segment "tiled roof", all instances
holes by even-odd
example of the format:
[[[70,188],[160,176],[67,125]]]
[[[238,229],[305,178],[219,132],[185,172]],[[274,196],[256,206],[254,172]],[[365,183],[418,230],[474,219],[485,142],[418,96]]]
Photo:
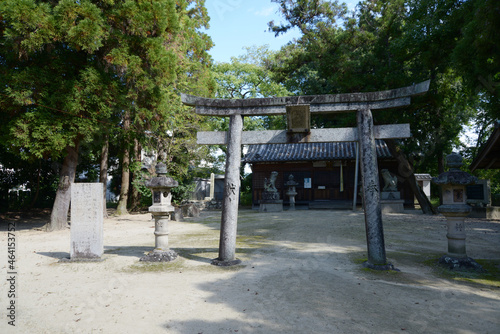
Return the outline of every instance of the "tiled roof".
[[[245,163],[266,162],[306,161],[330,160],[355,159],[356,155],[356,142],[331,142],[329,143],[306,143],[284,144],[270,144],[250,145],[248,151],[243,160]],[[392,157],[386,144],[383,140],[376,140],[376,149],[378,158],[390,158]]]
[[[417,181],[427,180],[431,180],[432,178],[433,177],[429,174],[414,174]]]

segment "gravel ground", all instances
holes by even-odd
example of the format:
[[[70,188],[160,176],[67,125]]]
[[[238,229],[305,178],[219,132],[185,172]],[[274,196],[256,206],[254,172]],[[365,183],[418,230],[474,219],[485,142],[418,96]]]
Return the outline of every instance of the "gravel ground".
[[[13,214],[3,216],[0,223],[1,271],[0,297],[1,304],[0,333],[171,333],[175,334],[248,333],[479,333],[500,333],[500,220],[467,219],[467,251],[469,256],[483,263],[489,272],[485,274],[454,274],[436,266],[436,259],[445,254],[447,246],[445,220],[443,216],[426,216],[414,211],[383,216],[387,257],[399,271],[375,271],[363,268],[362,263],[366,258],[366,244],[363,213],[349,211],[305,210],[265,213],[241,209],[238,224],[237,257],[243,261],[241,265],[225,268],[210,265],[210,260],[217,257],[220,219],[219,211],[203,211],[200,218],[170,223],[170,245],[180,256],[172,263],[150,264],[139,262],[139,258],[154,248],[154,223],[148,213],[107,218],[104,222],[104,261],[93,263],[66,263],[59,260],[69,257],[70,231],[42,232],[40,228],[48,219],[47,213],[26,216]],[[16,263],[17,271],[15,290],[16,298],[9,298],[7,231],[7,222],[15,222]],[[8,324],[9,304],[13,299],[15,303],[15,327]]]

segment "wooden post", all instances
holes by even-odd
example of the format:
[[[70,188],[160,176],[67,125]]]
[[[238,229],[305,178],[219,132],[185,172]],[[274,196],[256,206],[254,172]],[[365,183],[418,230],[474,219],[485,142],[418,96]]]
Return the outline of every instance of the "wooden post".
[[[210,180],[210,200],[214,200],[215,198],[215,177],[214,173],[211,173]]]
[[[359,166],[359,144],[360,143],[356,142],[356,147],[355,172],[354,188],[353,203],[353,211],[356,211],[357,197],[358,182]]]
[[[211,262],[213,265],[224,266],[238,265],[241,261],[235,258],[237,227],[240,181],[241,149],[241,143],[243,124],[243,117],[238,114],[230,115],[230,120],[229,129],[227,135],[227,145],[226,165],[224,185],[224,195],[222,207],[221,229],[220,234],[219,257]]]
[[[363,199],[365,214],[365,223],[367,240],[368,256],[368,260],[365,265],[374,269],[390,269],[390,265],[387,264],[385,249],[381,210],[379,177],[377,161],[375,138],[373,130],[373,121],[372,114],[370,109],[360,109],[357,113],[357,119],[359,135],[359,143],[362,173]]]

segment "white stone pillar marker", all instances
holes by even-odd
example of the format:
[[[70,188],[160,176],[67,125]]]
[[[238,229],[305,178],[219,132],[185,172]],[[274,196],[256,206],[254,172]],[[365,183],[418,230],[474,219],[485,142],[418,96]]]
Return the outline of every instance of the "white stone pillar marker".
[[[103,187],[102,183],[73,183],[71,186],[71,222],[70,237],[71,241],[70,256],[70,261],[79,261],[100,260],[104,250],[103,243]]]

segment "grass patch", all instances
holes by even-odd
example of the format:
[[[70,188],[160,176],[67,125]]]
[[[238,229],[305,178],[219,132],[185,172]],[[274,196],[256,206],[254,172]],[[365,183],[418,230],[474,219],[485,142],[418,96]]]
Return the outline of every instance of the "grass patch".
[[[364,257],[362,258],[354,258],[353,257],[352,262],[356,264],[361,265],[365,262],[368,261],[368,258]]]
[[[208,263],[198,266],[186,266],[185,259],[179,258],[174,261],[170,262],[154,263],[140,263],[134,264],[124,270],[125,272],[132,273],[159,273],[163,272],[174,273],[179,273],[192,271],[209,273],[226,272],[236,272],[246,267],[247,266],[242,264],[231,266],[215,266]]]
[[[144,273],[165,272],[173,272],[180,271],[184,268],[183,264],[184,260],[181,258],[177,258],[176,260],[169,262],[140,262],[132,265],[123,271],[134,273]]]
[[[269,243],[268,242],[266,237],[261,235],[238,235],[237,238],[237,247],[239,251],[242,248],[260,248],[265,246]]]
[[[219,266],[211,265],[208,267],[204,267],[204,271],[207,272],[218,272],[222,271],[231,272],[236,272],[246,267],[246,265],[242,264],[238,264],[240,265],[226,266]]]
[[[485,270],[485,272],[463,271],[459,271],[451,270],[439,264],[437,257],[432,259],[428,259],[424,261],[424,265],[431,267],[434,273],[440,277],[443,278],[461,282],[471,283],[477,285],[500,288],[500,260],[486,260],[482,259],[476,260]]]

